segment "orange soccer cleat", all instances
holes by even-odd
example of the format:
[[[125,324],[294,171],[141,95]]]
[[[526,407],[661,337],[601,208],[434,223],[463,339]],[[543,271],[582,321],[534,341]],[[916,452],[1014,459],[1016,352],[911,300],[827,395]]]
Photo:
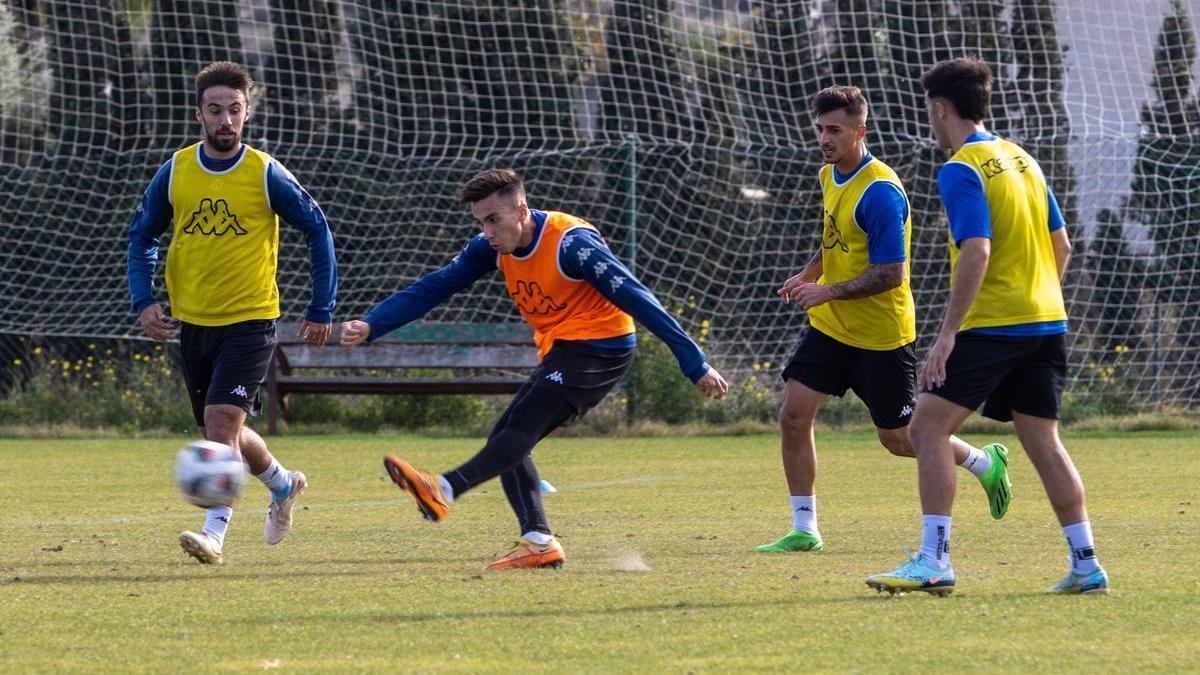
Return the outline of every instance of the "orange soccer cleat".
[[[394,483],[411,494],[425,519],[438,522],[446,516],[450,505],[443,495],[438,476],[417,470],[408,463],[392,455],[387,455],[384,459],[385,468]]]
[[[524,538],[520,539],[513,548],[492,563],[485,567],[485,571],[495,571],[513,569],[525,569],[551,567],[560,568],[565,560],[565,553],[563,547],[556,537],[552,537],[549,543],[543,545],[534,543]]]

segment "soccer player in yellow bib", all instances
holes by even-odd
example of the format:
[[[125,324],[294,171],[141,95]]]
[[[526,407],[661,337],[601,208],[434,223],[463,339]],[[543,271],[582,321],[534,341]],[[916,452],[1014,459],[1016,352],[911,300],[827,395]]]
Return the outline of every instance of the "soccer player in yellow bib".
[[[309,344],[323,345],[330,334],[337,282],[332,235],[321,209],[283,166],[267,154],[242,143],[243,128],[250,115],[251,76],[241,65],[220,61],[204,67],[196,76],[197,117],[204,140],[176,152],[156,173],[134,213],[128,233],[128,274],[132,307],[148,337],[169,341],[178,332],[185,380],[196,424],[205,438],[237,448],[250,469],[270,491],[272,497],[264,525],[264,542],[278,544],[291,528],[294,502],[308,484],[304,473],[286,470],[271,454],[262,438],[244,424],[246,415],[259,413],[259,391],[273,357],[280,306],[276,275],[279,240],[279,215],[303,232],[309,243],[312,295],[299,333]],[[179,539],[182,549],[203,564],[223,563],[223,543],[233,508],[210,507],[200,532],[183,531]],[[172,319],[154,297],[153,281],[161,235],[172,227],[165,277]]]
[[[986,63],[973,57],[939,62],[923,76],[928,114],[937,142],[954,153],[938,174],[939,189],[947,212],[950,232],[951,296],[937,338],[917,375],[921,392],[909,433],[917,453],[922,514],[921,551],[893,572],[868,577],[868,586],[893,593],[916,590],[945,595],[956,586],[949,553],[955,483],[949,438],[979,405],[986,417],[1014,423],[1019,440],[1038,473],[1068,542],[1071,568],[1066,577],[1048,590],[1055,593],[1107,593],[1109,578],[1097,562],[1081,479],[1058,434],[1058,420],[1066,367],[1067,316],[1060,283],[1071,251],[1064,220],[1038,163],[1018,145],[988,132],[983,123],[991,93],[991,73]]]
[[[780,417],[782,459],[791,502],[792,529],[779,540],[754,549],[766,553],[822,550],[824,544],[818,526],[815,498],[816,459],[814,425],[818,409],[829,395],[842,396],[851,388],[868,407],[881,444],[896,456],[914,457],[906,429],[915,403],[915,309],[909,284],[910,214],[906,193],[896,173],[866,149],[867,102],[857,86],[831,86],[819,92],[811,101],[818,141],[825,163],[819,173],[824,205],[822,246],[800,273],[787,280],[778,292],[785,303],[793,301],[807,311],[810,325],[784,371],[785,391]],[[1001,446],[992,445],[980,450],[954,437],[955,460],[980,478],[997,519],[1007,510],[1009,488],[1005,461],[993,460]]]

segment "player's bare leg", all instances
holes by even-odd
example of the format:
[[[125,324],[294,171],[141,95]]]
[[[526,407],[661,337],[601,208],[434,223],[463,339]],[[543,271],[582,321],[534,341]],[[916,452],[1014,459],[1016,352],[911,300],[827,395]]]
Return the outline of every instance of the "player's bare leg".
[[[755,551],[764,552],[820,551],[823,546],[817,525],[815,499],[815,480],[817,468],[814,431],[816,413],[828,395],[816,391],[793,379],[789,379],[786,384],[779,419],[781,435],[781,453],[785,476],[788,486],[793,516],[793,528],[784,537],[773,543],[756,547]]]

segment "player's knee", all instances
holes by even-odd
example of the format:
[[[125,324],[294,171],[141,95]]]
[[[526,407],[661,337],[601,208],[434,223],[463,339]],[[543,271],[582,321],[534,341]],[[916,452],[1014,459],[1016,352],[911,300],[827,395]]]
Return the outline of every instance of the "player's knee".
[[[239,445],[240,435],[244,418],[244,412],[234,406],[218,405],[210,405],[205,408],[204,417],[205,421],[204,430],[207,439],[236,447]]]
[[[938,425],[931,424],[917,417],[908,425],[907,430],[908,440],[913,449],[913,456],[920,452],[921,447],[931,447],[937,445],[939,436],[948,437]]]
[[[779,424],[782,432],[786,434],[804,434],[810,432],[814,423],[814,416],[802,407],[785,401],[779,411]]]
[[[903,427],[896,429],[876,429],[880,442],[891,454],[902,457],[915,457],[916,455],[908,435],[908,431],[907,427]]]

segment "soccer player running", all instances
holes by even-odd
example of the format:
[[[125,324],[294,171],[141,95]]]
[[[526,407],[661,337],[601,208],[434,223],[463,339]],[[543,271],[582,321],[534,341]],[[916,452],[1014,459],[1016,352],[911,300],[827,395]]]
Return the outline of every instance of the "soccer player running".
[[[280,216],[303,231],[309,247],[312,296],[298,334],[309,344],[323,346],[330,334],[337,282],[332,236],[321,209],[285,167],[268,155],[241,142],[244,126],[250,115],[251,76],[240,64],[217,61],[204,67],[196,76],[197,117],[204,139],[177,152],[158,170],[137,207],[128,232],[128,274],[132,305],[147,336],[164,342],[179,334],[185,381],[196,423],[205,438],[237,448],[252,472],[270,490],[271,500],[263,529],[266,544],[278,544],[291,528],[294,502],[308,484],[304,473],[285,470],[269,451],[262,437],[243,424],[247,414],[259,414],[259,390],[269,367],[276,342],[276,319],[281,315],[276,280]],[[229,507],[210,507],[200,532],[182,531],[179,540],[183,550],[203,564],[223,563],[223,542],[233,510]],[[165,274],[172,319],[154,299],[153,284],[160,237],[168,227],[173,228]]]
[[[490,570],[562,566],[565,552],[550,528],[542,503],[539,474],[530,454],[540,439],[595,407],[631,367],[636,347],[635,318],[667,344],[684,374],[704,395],[722,399],[729,388],[722,376],[705,362],[705,355],[654,297],[613,254],[594,226],[567,213],[530,209],[521,178],[511,169],[487,169],[476,174],[457,192],[482,229],[450,263],[376,305],[363,319],[343,323],[341,344],[350,349],[417,319],[481,277],[499,270],[521,315],[533,328],[540,362],[496,424],[483,448],[465,463],[440,475],[419,471],[395,456],[385,456],[384,464],[393,481],[412,495],[425,519],[442,520],[455,501],[480,484],[498,475],[520,526],[521,538],[512,549],[486,567]]]
[[[929,118],[937,142],[954,153],[937,174],[950,228],[951,292],[937,339],[917,373],[921,391],[909,432],[917,454],[922,516],[920,552],[891,573],[869,576],[867,585],[892,592],[918,590],[944,595],[955,588],[955,575],[950,562],[951,517],[956,479],[951,462],[951,435],[981,403],[985,417],[1014,422],[1018,438],[1039,475],[1068,542],[1071,570],[1051,591],[1057,593],[1106,593],[1109,578],[1097,562],[1081,479],[1059,437],[1057,420],[1066,372],[1067,317],[1060,283],[1071,251],[1063,217],[1038,163],[1022,148],[987,131],[983,123],[992,90],[989,66],[975,57],[940,62],[922,76]]]
[[[793,301],[808,311],[810,325],[782,376],[786,384],[780,416],[782,460],[790,495],[793,523],[791,531],[778,541],[755,548],[761,552],[820,551],[823,547],[815,503],[816,460],[814,426],[817,411],[829,395],[842,396],[851,388],[867,406],[882,446],[897,456],[914,457],[906,429],[915,404],[915,310],[908,279],[911,221],[906,193],[895,171],[869,153],[865,144],[868,104],[858,87],[834,86],[821,90],[811,101],[818,141],[825,164],[819,173],[824,205],[822,246],[800,273],[788,279],[777,292],[785,303]],[[987,492],[993,517],[1002,518],[1011,496],[1005,448],[994,443],[980,450],[955,437],[951,439],[955,460],[978,477]]]

